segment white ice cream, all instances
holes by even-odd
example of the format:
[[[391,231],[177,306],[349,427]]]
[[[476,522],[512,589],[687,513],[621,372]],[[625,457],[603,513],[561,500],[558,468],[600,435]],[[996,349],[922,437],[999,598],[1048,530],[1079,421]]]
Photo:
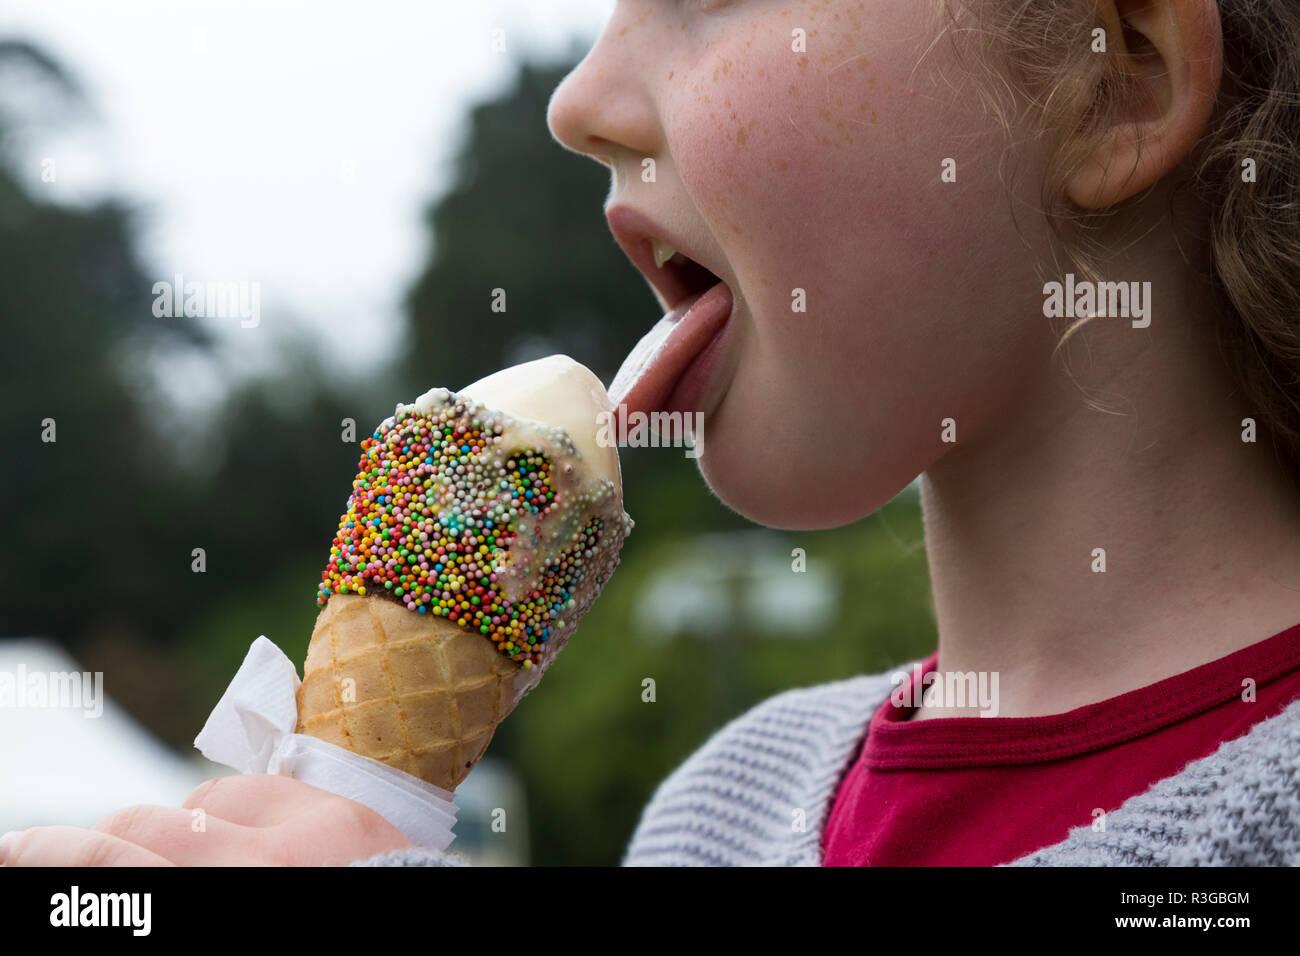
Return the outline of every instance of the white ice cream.
[[[553,355],[545,358],[503,369],[460,389],[457,393],[515,418],[564,428],[583,461],[595,475],[609,480],[621,497],[621,477],[617,449],[613,445],[603,446],[596,441],[603,413],[607,416],[614,407],[601,381],[587,368],[566,355]]]

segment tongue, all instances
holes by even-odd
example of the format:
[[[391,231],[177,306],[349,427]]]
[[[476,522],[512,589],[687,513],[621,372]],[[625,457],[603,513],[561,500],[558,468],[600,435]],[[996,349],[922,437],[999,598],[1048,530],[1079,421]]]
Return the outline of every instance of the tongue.
[[[662,409],[674,387],[695,358],[713,338],[729,316],[733,302],[729,287],[723,282],[719,282],[710,289],[685,300],[667,314],[634,346],[616,375],[609,389],[610,399],[616,407],[622,405],[626,414],[638,411],[646,414]]]

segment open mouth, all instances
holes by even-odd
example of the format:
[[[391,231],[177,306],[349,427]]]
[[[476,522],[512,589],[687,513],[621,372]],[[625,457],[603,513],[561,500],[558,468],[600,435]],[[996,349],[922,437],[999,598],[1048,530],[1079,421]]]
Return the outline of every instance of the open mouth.
[[[645,414],[660,411],[697,412],[710,381],[720,353],[719,341],[734,304],[730,287],[711,272],[677,253],[662,268],[675,270],[657,288],[665,300],[674,301],[674,305],[634,347],[625,360],[609,389],[610,397],[623,417],[638,412]]]
[[[660,411],[699,411],[724,350],[723,333],[733,310],[733,293],[728,283],[694,257],[678,249],[678,240],[667,240],[668,231],[637,208],[616,203],[607,209],[607,217],[618,245],[650,283],[666,312],[630,352],[609,388],[610,397],[622,416]]]
[[[670,309],[674,309],[690,296],[702,294],[720,282],[720,278],[700,264],[689,258],[666,243],[657,239],[648,240],[658,276],[651,275],[650,280]]]

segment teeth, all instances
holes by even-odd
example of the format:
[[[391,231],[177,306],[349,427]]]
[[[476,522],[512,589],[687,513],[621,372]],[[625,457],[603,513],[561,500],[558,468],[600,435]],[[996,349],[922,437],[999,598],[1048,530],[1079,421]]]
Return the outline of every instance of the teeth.
[[[676,250],[667,243],[657,239],[651,239],[651,244],[655,262],[657,267],[660,268],[676,254]]]

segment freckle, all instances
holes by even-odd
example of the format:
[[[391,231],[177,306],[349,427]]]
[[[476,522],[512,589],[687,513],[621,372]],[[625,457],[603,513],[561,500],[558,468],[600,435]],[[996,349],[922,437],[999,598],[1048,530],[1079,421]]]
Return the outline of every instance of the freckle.
[[[742,145],[746,142],[747,136],[745,129],[741,126],[736,135],[736,142]]]
[[[869,85],[873,87],[877,85],[877,78],[873,75],[869,77]]]
[[[675,71],[670,71],[670,73],[668,76],[668,80],[672,80],[675,74]]]
[[[743,233],[740,227],[734,224],[732,226],[732,230],[735,234],[740,235]]]
[[[875,112],[876,111],[872,111],[871,116],[871,123],[875,126],[878,122],[877,116]]]
[[[795,84],[791,84],[788,88],[788,92],[792,95],[796,93],[797,88]]]
[[[619,36],[622,36],[626,34],[628,30],[626,26],[619,31]]]
[[[824,136],[822,141],[822,145],[829,146],[833,145],[829,137],[828,136]]]
[[[824,108],[819,111],[819,116],[824,120],[830,121],[830,111]]]
[[[737,117],[737,112],[733,111],[730,115],[730,119],[735,120]]]
[[[788,162],[783,160],[778,165],[778,169],[783,170],[783,171],[788,169]]]
[[[843,121],[838,121],[836,124],[836,128],[839,129],[843,129],[844,125]]]
[[[800,59],[797,61],[799,67],[802,68],[807,66],[807,59]]]

